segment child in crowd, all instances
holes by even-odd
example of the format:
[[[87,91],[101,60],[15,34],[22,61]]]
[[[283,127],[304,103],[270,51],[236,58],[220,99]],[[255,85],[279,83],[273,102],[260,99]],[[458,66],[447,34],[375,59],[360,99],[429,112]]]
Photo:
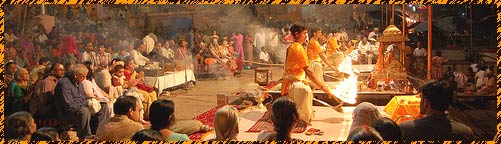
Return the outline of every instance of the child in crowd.
[[[125,72],[124,66],[120,65],[116,65],[114,68],[114,71],[112,77],[112,86],[117,89],[117,93],[118,95],[122,95],[125,88],[126,89],[127,87],[127,83],[126,85],[125,81],[124,70]]]

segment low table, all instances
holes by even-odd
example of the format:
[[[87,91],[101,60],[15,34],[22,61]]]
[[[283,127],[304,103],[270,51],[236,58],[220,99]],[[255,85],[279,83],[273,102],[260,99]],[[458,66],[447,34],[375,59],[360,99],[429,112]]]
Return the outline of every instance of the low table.
[[[193,70],[189,69],[185,70],[182,70],[174,72],[169,72],[162,76],[152,77],[144,77],[145,84],[158,88],[160,92],[159,93],[165,89],[171,88],[174,87],[185,84],[188,82],[194,82],[196,81],[195,76]]]

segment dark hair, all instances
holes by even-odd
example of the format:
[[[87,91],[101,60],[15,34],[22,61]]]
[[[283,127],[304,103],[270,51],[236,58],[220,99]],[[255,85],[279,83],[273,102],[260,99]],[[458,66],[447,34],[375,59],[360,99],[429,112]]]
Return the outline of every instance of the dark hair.
[[[38,64],[41,65],[46,62],[49,61],[51,61],[46,57],[42,57],[41,59],[40,57]]]
[[[292,25],[290,29],[291,33],[294,37],[296,40],[297,38],[297,37],[296,33],[300,33],[305,30],[307,30],[307,28],[301,25],[295,24],[293,25]]]
[[[120,69],[124,69],[125,67],[121,65],[116,65],[113,70],[115,72],[119,71]]]
[[[32,135],[30,140],[33,141],[54,141],[58,140],[59,136],[59,135],[58,131],[54,128],[50,127],[43,127],[38,130]]]
[[[11,61],[5,64],[5,68],[7,68],[12,64],[17,64],[15,62]]]
[[[278,99],[272,104],[272,120],[274,125],[274,129],[277,133],[276,140],[289,140],[290,138],[290,133],[294,125],[297,121],[299,117],[299,115],[297,111],[296,105],[293,101],[286,97],[282,97]]]
[[[162,136],[158,131],[150,129],[144,129],[140,131],[138,131],[132,136],[131,140],[134,141],[162,141],[164,140]]]
[[[127,114],[131,108],[133,109],[137,108],[136,107],[137,98],[132,96],[121,96],[117,98],[115,103],[113,105],[113,111],[115,114],[122,115],[127,115]]]
[[[439,56],[441,57],[442,56],[442,52],[440,51],[436,51],[436,54],[434,55]]]
[[[357,127],[350,132],[348,136],[347,141],[382,141],[383,139],[377,131],[373,128],[369,126],[365,125],[363,126],[361,126]]]
[[[420,89],[421,89],[422,97],[428,100],[432,109],[441,111],[445,111],[449,106],[449,102],[453,101],[452,100],[453,92],[450,88],[450,84],[446,81],[440,80],[436,81],[432,81],[422,85]]]
[[[174,112],[174,105],[173,101],[164,99],[160,99],[153,102],[150,107],[150,112],[149,117],[151,125],[151,129],[155,130],[159,130],[167,128],[173,124],[174,120],[173,116]]]
[[[397,123],[389,118],[387,117],[380,117],[373,121],[371,125],[375,130],[379,132],[381,137],[386,141],[396,141],[401,140],[402,137],[401,130]]]
[[[94,73],[93,70],[92,72],[90,67],[92,64],[93,63],[89,61],[85,61],[84,60],[83,65],[85,65],[88,70],[88,73],[86,78],[87,80],[91,80],[93,77]]]
[[[26,135],[30,135],[31,133],[30,128],[31,124],[31,120],[34,120],[30,113],[24,111],[20,111],[20,112],[13,113],[13,114],[7,117],[5,124],[5,136],[6,140],[19,139],[23,139]]]
[[[113,63],[120,61],[124,61],[125,63],[125,61],[119,58],[116,58],[112,59],[112,60],[109,65],[111,65],[109,66],[113,65]]]
[[[125,59],[124,63],[125,65],[123,66],[127,66],[131,64],[130,63],[134,62],[134,59],[130,58],[126,58],[128,59]]]

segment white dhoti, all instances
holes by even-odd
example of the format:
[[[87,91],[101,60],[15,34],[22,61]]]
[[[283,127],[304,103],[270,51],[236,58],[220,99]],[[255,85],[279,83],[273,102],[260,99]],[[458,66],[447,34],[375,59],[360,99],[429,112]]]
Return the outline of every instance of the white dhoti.
[[[305,84],[301,81],[295,81],[291,86],[289,90],[288,96],[290,97],[292,101],[296,103],[297,108],[299,116],[299,119],[304,121],[306,122],[310,122],[310,120],[314,117],[312,105],[313,107],[313,94],[311,88]]]
[[[316,61],[312,61],[309,66],[308,69],[310,70],[320,83],[324,83],[324,79],[323,76],[324,72],[322,66],[322,64],[320,62]],[[315,86],[317,85],[313,83],[311,84],[314,89],[319,88],[319,86]]]

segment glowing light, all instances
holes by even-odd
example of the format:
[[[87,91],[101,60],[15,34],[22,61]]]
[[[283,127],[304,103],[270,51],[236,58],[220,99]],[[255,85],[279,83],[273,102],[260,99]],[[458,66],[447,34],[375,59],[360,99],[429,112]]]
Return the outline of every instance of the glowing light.
[[[352,58],[348,55],[338,67],[338,71],[351,75],[347,78],[345,78],[333,89],[331,89],[331,93],[343,101],[350,104],[354,104],[356,103],[357,91],[358,91],[357,86],[357,77],[353,71],[352,66]]]

